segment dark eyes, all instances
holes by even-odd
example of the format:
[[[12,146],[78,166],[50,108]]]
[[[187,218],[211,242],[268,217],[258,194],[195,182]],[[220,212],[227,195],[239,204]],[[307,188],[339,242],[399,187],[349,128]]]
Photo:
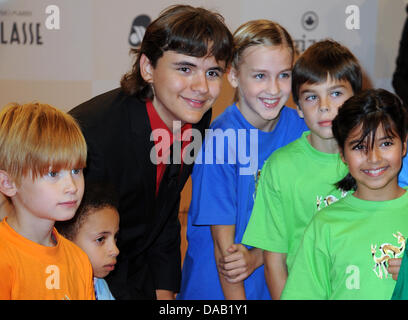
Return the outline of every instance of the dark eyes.
[[[221,77],[221,72],[217,70],[210,70],[206,72],[206,76],[211,79],[213,79]],[[192,72],[192,69],[189,67],[185,67],[183,66],[176,69],[182,73],[188,74]]]
[[[353,145],[352,150],[365,150],[366,147],[364,145],[360,144],[354,146]]]
[[[352,150],[367,150],[367,146],[364,144],[358,144],[354,146],[353,145]],[[391,141],[385,141],[381,143],[380,147],[388,147],[393,145],[394,143]]]
[[[97,238],[96,241],[98,244],[102,244],[104,242],[105,238],[104,236]]]

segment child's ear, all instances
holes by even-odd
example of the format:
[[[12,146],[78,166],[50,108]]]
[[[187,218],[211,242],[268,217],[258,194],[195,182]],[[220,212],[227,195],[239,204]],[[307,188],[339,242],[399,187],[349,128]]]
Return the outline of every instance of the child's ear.
[[[229,82],[233,88],[237,88],[239,83],[238,78],[238,71],[234,68],[232,67],[231,66],[227,72],[227,77]]]
[[[17,191],[17,188],[15,183],[8,173],[2,170],[0,170],[0,192],[9,197],[11,197],[15,195]]]
[[[404,157],[407,153],[407,140],[405,140],[402,144],[402,157]]]
[[[297,112],[300,118],[304,118],[304,114],[300,106],[297,104],[296,106]]]
[[[141,54],[140,61],[140,72],[143,79],[148,83],[153,83],[153,65],[152,65],[150,60],[145,54]]]
[[[339,147],[339,154],[343,163],[347,165],[347,161],[344,155],[344,151]]]

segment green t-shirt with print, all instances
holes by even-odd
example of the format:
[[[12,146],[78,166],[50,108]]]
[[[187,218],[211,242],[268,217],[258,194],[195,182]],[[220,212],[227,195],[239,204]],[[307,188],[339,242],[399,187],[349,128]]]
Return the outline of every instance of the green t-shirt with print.
[[[358,199],[351,194],[316,214],[306,230],[282,295],[281,299],[317,299],[350,300],[371,299],[375,300],[390,299],[396,284],[387,270],[387,259],[402,257],[405,249],[405,238],[408,233],[408,191],[402,196],[394,200],[384,201],[370,201]]]
[[[287,264],[289,271],[300,243],[304,230],[316,212],[346,195],[333,185],[340,180],[347,174],[348,170],[338,154],[323,153],[312,147],[306,137],[311,133],[307,130],[300,138],[276,151],[268,159],[263,167],[257,188],[254,206],[249,223],[243,237],[242,243],[273,252],[287,253]]]

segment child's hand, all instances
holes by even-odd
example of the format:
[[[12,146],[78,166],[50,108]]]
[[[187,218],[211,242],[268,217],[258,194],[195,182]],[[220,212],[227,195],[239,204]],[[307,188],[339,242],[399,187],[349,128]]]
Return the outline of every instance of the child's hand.
[[[240,282],[244,280],[254,271],[256,263],[255,258],[247,248],[241,244],[232,244],[227,250],[230,254],[221,258],[218,262],[218,266],[221,274],[223,274],[226,280],[231,283],[236,283]]]
[[[395,280],[397,280],[400,269],[402,259],[400,258],[394,258],[388,260],[388,271],[391,275],[392,273],[392,278]]]

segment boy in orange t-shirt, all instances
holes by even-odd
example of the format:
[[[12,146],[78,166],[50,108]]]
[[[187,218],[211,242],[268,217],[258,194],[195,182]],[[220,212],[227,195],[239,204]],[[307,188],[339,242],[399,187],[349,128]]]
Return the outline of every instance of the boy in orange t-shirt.
[[[14,208],[14,212],[0,222],[0,299],[20,299],[83,300],[95,298],[93,289],[92,268],[87,255],[76,245],[59,234],[54,227],[55,221],[67,220],[73,217],[81,201],[84,189],[84,180],[82,170],[85,166],[87,150],[84,138],[78,126],[72,117],[48,105],[35,103],[24,105],[12,104],[5,107],[0,114],[0,192],[6,196]]]

